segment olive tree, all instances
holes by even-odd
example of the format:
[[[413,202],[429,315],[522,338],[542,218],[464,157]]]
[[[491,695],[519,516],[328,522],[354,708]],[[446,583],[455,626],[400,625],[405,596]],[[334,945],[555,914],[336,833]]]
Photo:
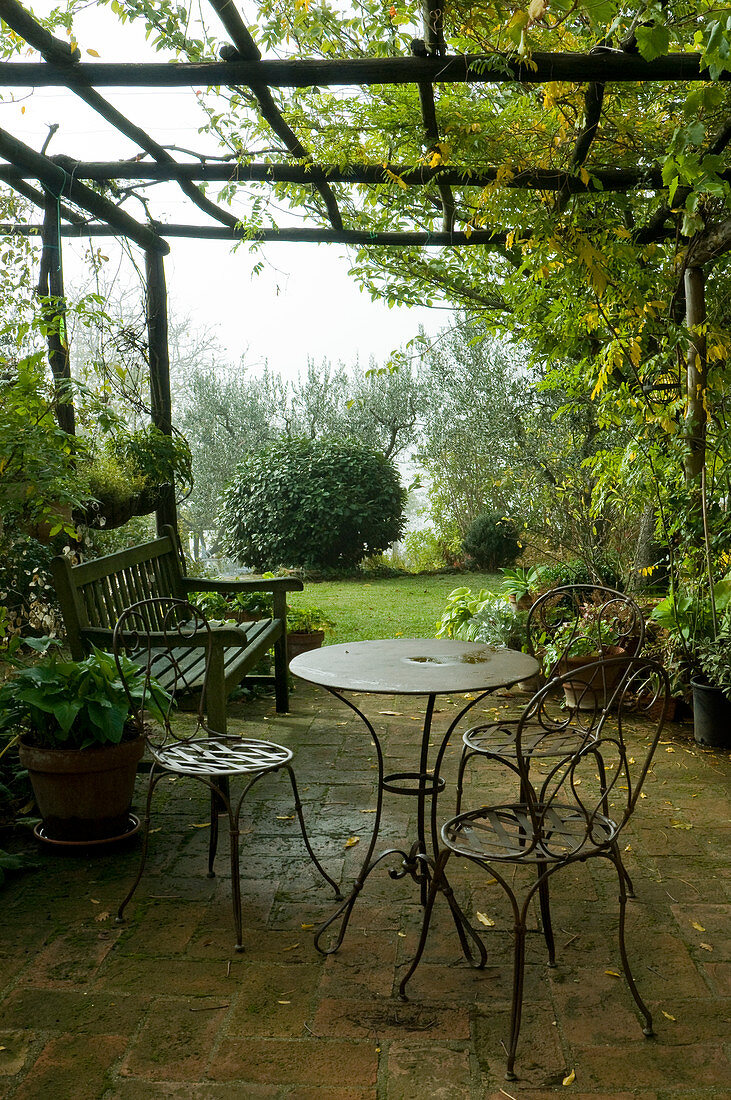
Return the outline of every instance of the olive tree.
[[[284,439],[245,456],[224,496],[222,527],[226,551],[245,564],[260,570],[282,566],[309,568],[354,568],[365,556],[383,551],[403,534],[405,493],[394,465],[379,452],[351,439]]]

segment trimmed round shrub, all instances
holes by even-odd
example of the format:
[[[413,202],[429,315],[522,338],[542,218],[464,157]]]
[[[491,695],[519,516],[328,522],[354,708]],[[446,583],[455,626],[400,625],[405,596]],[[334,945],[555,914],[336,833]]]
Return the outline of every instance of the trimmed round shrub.
[[[406,496],[394,465],[380,453],[355,441],[332,440],[284,439],[244,458],[225,494],[222,527],[225,551],[256,570],[290,567],[312,569],[353,569],[365,556],[382,552],[401,536],[404,526],[403,512]]]
[[[516,528],[512,522],[498,513],[483,513],[472,522],[463,540],[463,549],[470,559],[480,568],[493,573],[501,567],[512,565],[520,555],[521,549]]]

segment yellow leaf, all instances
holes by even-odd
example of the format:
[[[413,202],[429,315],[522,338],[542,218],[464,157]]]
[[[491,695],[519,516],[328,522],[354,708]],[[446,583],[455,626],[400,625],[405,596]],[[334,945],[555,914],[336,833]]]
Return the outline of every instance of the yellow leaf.
[[[359,843],[360,837],[356,836],[348,838],[344,846],[347,849],[352,847]]]
[[[494,927],[495,922],[485,914],[480,912],[476,912],[476,916],[479,922],[488,927]]]
[[[548,7],[547,0],[530,0],[528,7],[528,13],[531,19],[535,21],[541,18],[544,14]]]
[[[286,1005],[291,1004],[291,1000],[278,1000],[278,1004],[282,1005]]]
[[[589,184],[590,178],[588,171],[582,166],[579,173],[580,178],[582,182],[585,186]]]
[[[707,951],[711,952],[713,951],[713,947],[709,944],[704,942],[700,942],[699,946],[703,949]]]
[[[676,1022],[676,1018],[672,1015],[662,1010],[662,1013],[664,1017],[671,1021]]]
[[[107,920],[110,915],[108,911],[102,911],[95,916],[95,922],[103,922]]]
[[[406,936],[407,934],[401,931],[398,931],[397,935],[402,938],[406,938]]]
[[[86,51],[88,55],[94,57],[99,58],[100,54],[94,49],[89,48]]]
[[[276,820],[281,820],[285,821],[289,820],[293,820],[295,815],[294,814],[292,815],[278,815],[276,816]]]
[[[283,952],[288,952],[293,950],[299,947],[299,943],[296,943],[284,948],[283,947]]]
[[[205,822],[203,823],[194,823],[188,827],[197,829],[204,828],[210,828],[210,822]]]
[[[692,927],[698,931],[702,932],[706,931],[705,927],[695,920],[690,921]]]
[[[314,924],[310,923],[302,923],[301,925],[301,929],[304,930],[314,930]]]
[[[610,976],[620,978],[621,974],[615,970],[607,969],[604,973]]]
[[[566,1086],[573,1084],[576,1078],[575,1071],[573,1068],[568,1075],[563,1079],[562,1084]]]

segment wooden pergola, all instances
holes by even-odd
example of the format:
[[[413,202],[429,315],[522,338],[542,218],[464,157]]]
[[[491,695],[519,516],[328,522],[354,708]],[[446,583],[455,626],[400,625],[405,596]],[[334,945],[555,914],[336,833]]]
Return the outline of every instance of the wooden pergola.
[[[42,57],[41,61],[0,62],[0,87],[64,87],[72,92],[139,150],[133,159],[87,162],[34,150],[0,127],[0,180],[43,212],[37,224],[0,224],[0,234],[40,235],[43,247],[40,290],[56,315],[65,308],[60,266],[50,258],[64,237],[122,236],[145,250],[152,421],[165,433],[172,432],[164,259],[173,238],[324,243],[391,248],[504,248],[507,233],[456,228],[455,189],[483,188],[501,177],[498,165],[373,163],[317,164],[278,106],[270,89],[410,84],[417,87],[425,149],[438,147],[440,132],[435,104],[435,85],[565,81],[585,83],[584,116],[566,172],[535,167],[500,179],[503,186],[553,192],[559,205],[571,196],[611,191],[661,191],[664,186],[659,169],[639,167],[581,171],[598,128],[605,87],[614,82],[681,82],[709,80],[697,53],[671,54],[646,62],[627,41],[616,48],[600,45],[586,54],[533,53],[529,60],[498,54],[448,56],[445,44],[440,0],[422,0],[423,38],[412,41],[412,54],[407,57],[264,60],[233,0],[209,0],[231,42],[220,50],[220,60],[197,62],[108,63],[81,62],[79,50],[48,32],[17,0],[0,0],[0,19]],[[181,160],[118,110],[99,90],[109,88],[244,87],[286,152],[286,158],[263,162],[206,158]],[[441,211],[441,230],[430,232],[418,227],[386,231],[345,224],[333,186],[340,183],[378,186],[396,181],[401,189],[435,186]],[[248,183],[306,185],[317,198],[324,217],[320,226],[255,228],[243,226],[232,211],[211,200],[199,185],[217,181],[244,189]],[[189,224],[138,220],[91,185],[154,180],[172,182],[207,220]],[[70,378],[69,349],[56,330],[49,342],[51,368],[57,381]],[[640,231],[643,241],[663,240],[672,230],[667,223],[670,207],[663,207]],[[703,305],[693,294],[693,273],[708,257],[698,257],[687,273],[689,319]],[[158,524],[176,522],[172,496],[158,510]],[[73,406],[61,404],[59,421],[68,432],[74,432]],[[717,136],[708,152],[719,154],[731,140],[731,126]]]

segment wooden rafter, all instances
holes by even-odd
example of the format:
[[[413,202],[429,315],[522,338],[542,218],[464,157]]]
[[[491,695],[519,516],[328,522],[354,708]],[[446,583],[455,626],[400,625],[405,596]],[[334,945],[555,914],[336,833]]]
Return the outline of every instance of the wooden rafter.
[[[499,179],[502,187],[557,191],[566,188],[573,193],[624,191],[640,187],[649,190],[664,189],[661,171],[655,168],[625,169],[591,169],[587,183],[577,175],[555,169],[516,170],[512,175],[506,174],[504,167],[454,164],[434,166],[393,163],[379,164],[352,163],[344,166],[325,164],[238,163],[234,162],[219,163],[179,162],[169,166],[147,161],[114,161],[94,162],[69,160],[75,178],[100,182],[119,180],[195,180],[213,182],[316,183],[323,182],[381,184],[405,184],[410,187],[421,187],[431,182],[443,181],[451,186],[483,188]],[[0,178],[11,184],[34,177],[32,173],[15,165],[0,163]],[[731,170],[719,174],[731,182]]]
[[[222,22],[233,43],[233,52],[221,53],[232,66],[239,57],[251,61],[261,61],[261,55],[252,37],[231,0],[208,0]],[[250,86],[259,106],[262,116],[276,134],[283,142],[289,153],[300,159],[307,159],[310,155],[280,112],[266,84],[252,84]],[[314,185],[324,201],[329,221],[335,230],[342,229],[342,220],[335,197],[328,183],[322,182]]]
[[[56,39],[30,16],[17,0],[2,0],[0,11],[5,22],[43,55],[46,61],[61,63],[66,69],[68,76],[67,86],[81,99],[121,133],[137,144],[142,149],[163,164],[175,164],[175,158],[143,130],[128,119],[94,89],[76,79],[78,51],[73,51],[62,41]],[[225,225],[236,225],[236,219],[229,211],[223,210],[208,198],[190,181],[177,180],[181,189],[200,210]]]
[[[64,196],[92,215],[105,221],[112,233],[128,237],[144,248],[165,253],[169,252],[169,246],[154,230],[138,222],[125,211],[77,180],[55,160],[35,151],[4,130],[0,128],[0,154],[8,160],[32,173],[35,178],[58,199]],[[78,224],[75,229],[80,233]]]
[[[162,87],[197,87],[241,85],[279,87],[351,86],[379,84],[458,83],[516,83],[538,84],[554,81],[577,82],[648,82],[703,81],[711,79],[696,53],[673,53],[647,62],[639,55],[604,49],[585,54],[536,52],[531,55],[530,64],[499,53],[442,57],[394,57],[390,58],[241,60],[173,63],[78,63],[74,69],[75,79],[89,86]],[[68,67],[46,62],[4,62],[0,64],[0,86],[15,87],[68,86]],[[723,81],[731,79],[731,72],[723,71],[717,78]]]

